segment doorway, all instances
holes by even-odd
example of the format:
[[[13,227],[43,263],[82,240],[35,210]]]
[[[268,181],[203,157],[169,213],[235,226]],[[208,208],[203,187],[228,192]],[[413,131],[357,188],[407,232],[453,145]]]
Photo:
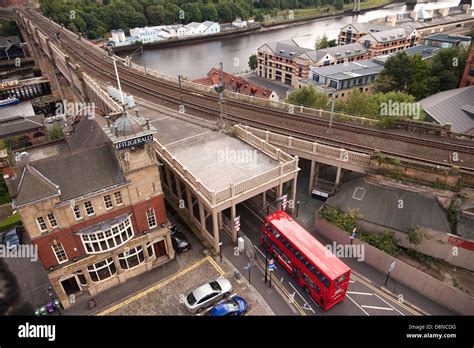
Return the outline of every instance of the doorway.
[[[74,294],[75,294],[81,291],[78,280],[76,276],[72,275],[72,276],[68,278],[63,280],[60,282],[67,296]]]
[[[167,254],[166,249],[165,242],[166,241],[163,240],[153,243],[153,247],[155,254],[156,259],[160,258],[162,256],[166,256]]]

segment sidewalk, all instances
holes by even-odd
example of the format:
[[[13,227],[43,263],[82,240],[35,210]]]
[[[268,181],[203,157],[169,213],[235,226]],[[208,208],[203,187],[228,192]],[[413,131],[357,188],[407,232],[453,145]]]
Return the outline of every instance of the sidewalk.
[[[259,266],[254,263],[251,267],[250,274],[250,283],[260,294],[276,315],[296,315],[297,313],[294,308],[290,306],[288,302],[279,294],[274,285],[272,288],[268,288],[268,283],[263,282],[264,273],[260,266]],[[222,249],[222,253],[225,258],[232,263],[235,268],[241,273],[241,277],[245,277],[248,282],[248,270],[244,269],[250,261],[246,254],[241,252],[239,256],[234,255],[234,246],[230,237],[227,233],[223,232],[221,233]]]

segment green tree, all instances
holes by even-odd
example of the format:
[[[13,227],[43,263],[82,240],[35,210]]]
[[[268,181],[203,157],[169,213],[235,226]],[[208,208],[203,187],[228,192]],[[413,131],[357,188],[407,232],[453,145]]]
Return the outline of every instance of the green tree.
[[[160,5],[152,5],[148,7],[147,8],[145,12],[145,13],[148,20],[148,24],[151,26],[159,25],[163,23],[165,18],[165,10],[164,6]]]
[[[252,54],[249,58],[248,65],[253,72],[257,67],[258,63],[257,61],[257,57],[256,54]]]
[[[194,22],[201,22],[202,20],[202,15],[198,3],[185,3],[181,5],[181,9],[184,11],[185,19],[184,18],[185,23]]]
[[[468,55],[468,51],[463,47],[452,47],[454,48],[441,49],[431,60],[431,76],[437,77],[437,84],[433,88],[434,93],[441,91],[457,88],[458,87],[464,70]]]
[[[227,23],[231,22],[235,19],[231,4],[221,2],[216,5],[217,13],[218,11],[218,16],[221,22]]]
[[[336,10],[342,10],[344,6],[344,2],[341,0],[336,0],[335,5]]]
[[[215,22],[219,21],[219,18],[217,10],[215,4],[211,2],[205,4],[203,4],[201,8],[201,12],[205,20],[215,21]]]
[[[260,22],[264,21],[264,17],[261,12],[258,12],[255,17],[254,20],[258,22]]]
[[[336,110],[355,115],[373,116],[377,116],[379,113],[379,107],[373,97],[367,93],[362,92],[357,88],[355,88],[348,92],[345,100],[338,100],[336,104]]]
[[[332,40],[328,40],[328,38],[326,34],[323,34],[323,36],[319,38],[316,39],[315,44],[315,49],[322,49],[330,47],[334,47],[338,44],[337,43],[335,39]]]
[[[306,86],[300,89],[296,89],[291,92],[287,98],[288,103],[300,106],[301,105],[308,107],[317,108],[325,108],[328,103],[329,99],[327,95],[323,93],[317,92],[315,88],[310,86]]]
[[[48,128],[48,136],[51,141],[62,139],[64,136],[64,134],[62,128],[57,124],[55,124]]]

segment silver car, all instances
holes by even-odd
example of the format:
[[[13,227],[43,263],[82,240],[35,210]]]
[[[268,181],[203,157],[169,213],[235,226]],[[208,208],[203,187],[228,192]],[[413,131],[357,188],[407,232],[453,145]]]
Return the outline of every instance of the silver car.
[[[188,311],[192,313],[201,312],[203,309],[221,298],[229,296],[232,289],[232,286],[229,280],[225,278],[219,278],[214,281],[203,285],[199,287],[193,291],[185,298],[184,302]]]

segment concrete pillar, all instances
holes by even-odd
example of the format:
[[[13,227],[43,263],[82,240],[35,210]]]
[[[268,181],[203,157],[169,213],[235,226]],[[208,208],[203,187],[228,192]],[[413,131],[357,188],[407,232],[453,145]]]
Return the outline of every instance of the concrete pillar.
[[[194,212],[193,212],[192,195],[190,190],[187,186],[185,187],[187,200],[188,211],[190,215],[190,217],[193,217]]]
[[[315,169],[315,167],[317,162],[313,160],[311,160],[310,169],[309,183],[308,188],[308,194],[311,195],[314,181]]]
[[[219,229],[222,230],[223,228],[223,220],[222,211],[219,211],[218,214],[218,221]]]
[[[296,204],[297,185],[297,173],[296,173],[293,180],[292,179],[291,195],[291,199],[293,204],[290,205],[291,212],[292,214],[295,212]]]
[[[219,242],[220,242],[219,237],[219,232],[218,219],[217,212],[213,211],[212,214],[213,228],[214,244],[214,248],[217,253],[218,253],[220,249]]]
[[[336,179],[335,183],[337,187],[338,186],[340,182],[341,172],[342,168],[343,167],[339,166],[337,168]]]
[[[173,247],[170,235],[170,233],[167,233],[165,236],[166,246],[168,253],[168,255],[170,259],[174,259],[175,255],[175,251]]]
[[[179,202],[182,198],[182,192],[181,183],[179,177],[175,177],[177,192],[177,196]]]
[[[237,240],[237,232],[235,228],[236,209],[236,205],[233,203],[232,203],[231,208],[231,215],[232,233],[232,241],[235,243]],[[265,195],[265,192],[264,193]]]
[[[168,187],[169,193],[170,191],[170,196],[172,196],[174,194],[172,189],[171,180],[170,169],[165,165],[164,167],[165,169],[166,183]]]
[[[263,195],[262,204],[262,208],[265,209],[266,209],[267,199],[266,195],[266,191],[265,191],[261,194]]]
[[[206,220],[205,216],[204,207],[202,202],[200,198],[198,197],[199,210],[200,218],[201,227],[203,232],[206,231],[206,225],[205,220]]]
[[[87,287],[90,287],[93,283],[92,279],[87,269],[87,267],[85,267],[80,270],[84,276],[87,284]]]

